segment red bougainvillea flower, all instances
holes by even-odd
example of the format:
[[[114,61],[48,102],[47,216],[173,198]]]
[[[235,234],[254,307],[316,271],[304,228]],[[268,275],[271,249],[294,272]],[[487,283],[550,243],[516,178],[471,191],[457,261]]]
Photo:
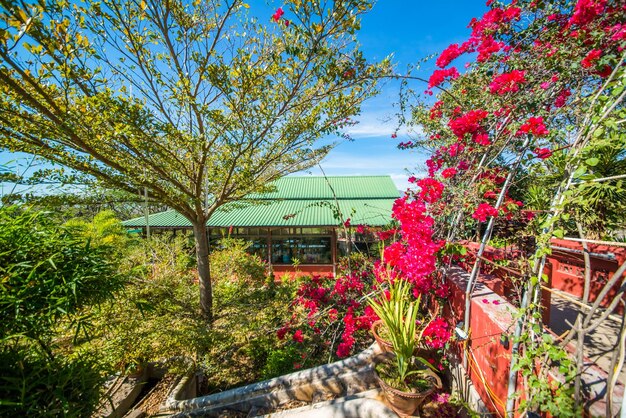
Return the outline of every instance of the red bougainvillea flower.
[[[444,185],[440,182],[434,179],[428,177],[417,181],[417,184],[421,189],[419,196],[423,200],[428,203],[433,203],[437,201],[441,198],[444,189]]]
[[[517,135],[527,134],[531,134],[537,137],[542,137],[548,135],[549,133],[548,129],[546,128],[542,117],[530,117],[527,122],[521,125],[517,133]]]
[[[442,117],[443,113],[441,109],[443,103],[442,101],[438,101],[431,107],[430,111],[430,115],[429,116],[430,120],[434,120]]]
[[[455,67],[448,68],[450,69],[435,70],[429,79],[428,86],[429,89],[438,86],[444,82],[448,78],[453,80],[459,77],[460,75],[458,71]]]
[[[546,159],[550,158],[553,154],[553,152],[548,148],[536,148],[532,151],[535,153],[536,157],[542,159]]]
[[[478,132],[482,129],[481,122],[484,119],[488,116],[488,112],[480,109],[471,110],[459,118],[453,119],[448,123],[448,125],[452,131],[459,139],[463,139],[464,135],[468,133],[472,134]]]
[[[457,173],[457,172],[456,168],[452,167],[443,170],[441,174],[443,178],[450,178],[456,175]]]
[[[526,220],[529,221],[533,220],[536,216],[536,214],[535,212],[530,210],[525,210],[527,211],[522,211],[522,213]]]
[[[579,0],[574,8],[574,12],[568,23],[571,25],[583,26],[593,21],[596,17],[601,15],[604,11],[607,1],[605,0]]]
[[[436,65],[441,68],[444,68],[450,64],[454,60],[464,53],[465,49],[461,47],[457,44],[452,44],[444,50],[436,61]]]
[[[437,317],[437,318],[430,322],[422,334],[425,339],[425,343],[430,347],[435,349],[439,349],[443,347],[451,337],[451,332],[450,332],[448,323],[441,317]]]
[[[592,49],[592,50],[588,52],[586,56],[582,59],[581,64],[582,68],[589,68],[595,66],[595,62],[599,59],[603,52],[599,49]]]
[[[555,107],[559,108],[563,107],[566,103],[569,96],[571,96],[571,91],[566,89],[563,89],[555,101]]]
[[[493,191],[488,191],[484,193],[483,197],[487,199],[493,199],[497,198],[497,194]]]
[[[460,154],[465,149],[465,145],[464,144],[460,142],[456,142],[448,147],[447,148],[448,155],[452,158],[453,158]]]
[[[301,343],[303,342],[304,338],[302,330],[298,329],[293,335],[293,337],[292,337],[294,341]]]
[[[272,16],[272,20],[275,22],[279,22],[279,21],[284,14],[282,7],[279,7]]]
[[[606,78],[611,75],[611,74],[613,70],[610,65],[604,65],[601,70],[596,72],[596,74],[603,78]]]
[[[491,55],[500,51],[504,45],[504,43],[495,41],[491,35],[482,39],[480,43],[476,49],[478,53],[477,60],[479,62],[486,62],[491,56]]]
[[[286,325],[282,327],[277,331],[277,337],[279,340],[283,340],[286,334],[286,333],[290,331],[290,327],[287,325]]]
[[[365,233],[365,226],[361,224],[358,224],[355,229],[356,233],[362,234]]]
[[[472,217],[480,222],[484,222],[490,217],[494,217],[498,215],[498,210],[486,203],[481,203],[472,215]]]
[[[350,224],[351,220],[350,218],[347,218],[345,222],[343,223],[344,227],[348,228],[349,226],[350,228],[351,222]]]
[[[513,93],[519,91],[520,85],[526,82],[525,75],[525,71],[519,70],[513,70],[513,71],[494,77],[493,81],[489,84],[490,92],[493,94],[503,95],[507,93]]]
[[[487,146],[491,144],[488,134],[484,133],[480,133],[482,134],[478,134],[473,137],[475,143],[476,143],[483,146]]]

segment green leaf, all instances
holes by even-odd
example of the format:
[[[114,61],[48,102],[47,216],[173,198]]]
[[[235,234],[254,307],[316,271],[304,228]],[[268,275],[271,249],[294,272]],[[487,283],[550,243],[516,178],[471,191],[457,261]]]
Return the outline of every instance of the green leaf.
[[[599,163],[599,159],[595,157],[591,157],[593,158],[588,158],[585,162],[588,166],[593,167],[594,167]]]

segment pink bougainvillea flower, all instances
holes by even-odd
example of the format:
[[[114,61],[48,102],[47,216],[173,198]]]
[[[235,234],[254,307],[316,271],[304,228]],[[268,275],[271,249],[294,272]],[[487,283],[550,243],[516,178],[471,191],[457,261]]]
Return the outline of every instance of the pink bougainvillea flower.
[[[304,338],[302,330],[298,329],[293,335],[293,337],[292,337],[294,341],[301,343],[303,342]]]
[[[497,305],[501,304],[500,303],[500,301],[498,300],[494,300],[492,303],[492,304]]]
[[[572,25],[584,26],[596,19],[597,17],[602,15],[606,6],[607,0],[579,0],[574,8],[574,12],[568,23]]]
[[[571,91],[567,89],[563,89],[555,101],[555,107],[559,108],[563,107],[566,103],[569,96],[571,96]]]
[[[437,317],[429,323],[427,327],[424,330],[422,335],[425,339],[426,344],[430,347],[435,349],[439,349],[445,346],[451,336],[451,332],[448,324],[443,318]]]
[[[472,217],[480,222],[484,222],[490,217],[494,217],[498,215],[498,210],[486,203],[481,203],[472,215]]]
[[[448,69],[435,70],[429,79],[428,85],[428,89],[438,86],[448,79],[452,79],[453,80],[459,77],[460,75],[458,71],[455,67],[452,67]]]
[[[443,183],[429,177],[417,181],[417,184],[421,189],[419,196],[423,200],[428,203],[433,203],[437,201],[441,198],[444,188]]]
[[[484,299],[483,298],[482,303],[487,304],[489,304],[489,300],[488,299]]]
[[[592,50],[588,52],[586,56],[582,59],[581,64],[582,68],[589,68],[595,66],[595,62],[601,57],[602,53],[603,52],[599,49],[592,49]]]
[[[532,153],[535,153],[536,157],[542,159],[546,159],[550,158],[553,154],[553,152],[548,148],[535,148]]]
[[[272,20],[275,22],[279,22],[279,21],[284,14],[282,7],[279,7],[272,16]]]
[[[513,71],[496,76],[489,85],[490,91],[493,94],[503,95],[507,93],[513,93],[519,91],[521,85],[526,82],[525,75],[525,71],[519,70],[513,70]]]
[[[450,178],[456,175],[457,173],[457,172],[456,168],[452,167],[443,170],[441,174],[443,178]]]
[[[516,135],[527,134],[531,134],[537,137],[541,137],[545,136],[549,134],[549,132],[545,125],[542,117],[530,117],[525,123],[521,125]]]
[[[454,60],[465,52],[465,49],[461,47],[457,44],[452,44],[444,50],[436,61],[436,65],[441,68],[444,68],[450,64]]]
[[[437,393],[434,397],[435,402],[443,404],[447,404],[449,402],[450,394],[446,393]]]

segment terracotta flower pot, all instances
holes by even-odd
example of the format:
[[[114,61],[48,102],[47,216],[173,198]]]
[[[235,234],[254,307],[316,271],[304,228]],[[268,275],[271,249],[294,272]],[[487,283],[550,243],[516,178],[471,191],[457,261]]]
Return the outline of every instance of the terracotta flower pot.
[[[432,381],[432,387],[417,393],[411,392],[405,392],[389,386],[375,371],[376,378],[390,407],[401,417],[406,417],[413,416],[418,409],[427,397],[428,397],[436,390],[441,388],[442,384],[440,378],[434,373],[429,370],[425,370],[425,373],[428,374],[427,379]]]
[[[371,332],[380,348],[383,353],[392,352],[393,347],[392,343],[384,339],[379,335],[379,331],[383,324],[382,320],[378,320],[371,324]]]

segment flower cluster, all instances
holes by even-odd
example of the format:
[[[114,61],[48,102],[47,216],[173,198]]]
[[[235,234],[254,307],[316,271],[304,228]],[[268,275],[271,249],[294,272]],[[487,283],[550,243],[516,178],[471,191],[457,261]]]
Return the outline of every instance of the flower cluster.
[[[535,148],[533,151],[537,157],[538,158],[542,159],[546,159],[550,158],[553,154],[553,152],[548,148]]]
[[[465,52],[464,48],[459,46],[458,44],[452,44],[444,50],[436,61],[436,65],[441,68],[444,68],[450,64],[454,60]]]
[[[436,349],[440,349],[444,347],[451,337],[451,333],[449,329],[449,325],[443,318],[439,317],[431,321],[425,329],[422,335],[423,335],[426,344],[430,347]]]
[[[472,217],[480,222],[484,222],[490,217],[494,217],[498,215],[498,210],[490,205],[486,203],[480,203],[472,215]]]
[[[483,128],[480,122],[488,116],[488,112],[480,109],[475,110],[471,110],[462,116],[451,120],[448,125],[452,131],[459,139],[463,139],[466,134],[478,135],[483,133]]]
[[[541,137],[548,136],[549,132],[545,125],[542,117],[530,117],[525,123],[521,125],[517,134],[519,135],[524,134],[531,134],[537,137]]]
[[[430,89],[437,86],[441,85],[447,79],[451,79],[453,80],[459,77],[459,71],[454,67],[447,69],[435,70],[429,79],[428,84],[428,88]]]
[[[434,203],[441,199],[442,194],[444,189],[444,185],[440,182],[432,178],[428,177],[417,181],[417,184],[421,189],[419,196],[422,201],[429,203]]]
[[[507,93],[514,93],[519,91],[521,85],[526,82],[525,76],[526,72],[521,70],[514,70],[495,77],[489,86],[490,92],[493,94],[503,95]]]
[[[589,68],[595,66],[595,62],[601,57],[602,53],[603,52],[599,49],[592,49],[582,60],[580,65],[584,68]]]

